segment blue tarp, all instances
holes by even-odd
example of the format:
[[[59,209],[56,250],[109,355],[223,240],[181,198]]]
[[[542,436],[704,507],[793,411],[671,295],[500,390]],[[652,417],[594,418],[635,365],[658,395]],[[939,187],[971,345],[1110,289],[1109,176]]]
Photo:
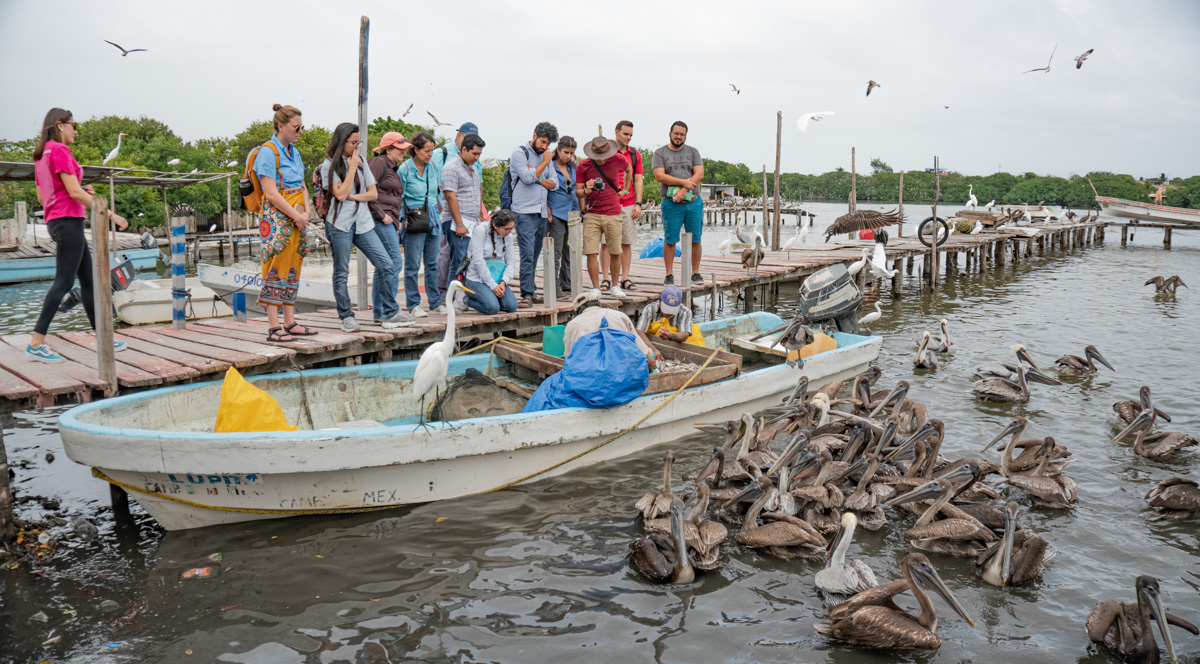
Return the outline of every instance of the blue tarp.
[[[663,255],[663,246],[664,242],[662,238],[655,238],[644,247],[639,256],[641,258],[661,258]],[[675,251],[675,256],[678,257],[681,255],[681,250],[677,244]]]
[[[546,378],[531,397],[522,412],[527,413],[567,407],[606,408],[627,403],[641,395],[648,386],[648,365],[644,355],[637,345],[633,334],[608,328],[606,318],[600,330],[583,336],[576,340],[562,370]]]

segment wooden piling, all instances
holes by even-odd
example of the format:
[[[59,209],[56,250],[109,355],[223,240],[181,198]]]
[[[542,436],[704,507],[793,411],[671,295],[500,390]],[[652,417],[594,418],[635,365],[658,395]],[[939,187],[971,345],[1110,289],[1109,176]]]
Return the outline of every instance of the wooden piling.
[[[358,118],[360,145],[359,149],[364,167],[368,159],[368,84],[369,80],[368,71],[369,17],[361,16],[360,21],[358,112]],[[368,260],[360,250],[357,254],[357,293],[358,303],[357,310],[366,312],[370,307],[370,296],[368,286]]]
[[[764,163],[762,173],[763,188],[762,203],[763,210],[762,225],[764,231],[768,228],[769,220],[769,215],[767,195],[767,186],[766,169]],[[750,227],[754,227],[752,223]]]
[[[932,235],[932,246],[929,253],[929,260],[932,262],[929,270],[929,284],[931,289],[936,290],[938,274],[938,232],[939,228],[936,222],[938,217],[937,210],[937,205],[940,198],[940,175],[939,160],[937,156],[934,157],[935,183],[935,198],[932,209],[932,215],[934,219],[934,231]]]
[[[6,547],[16,539],[16,522],[13,510],[13,504],[9,473],[9,465],[3,437],[3,426],[0,426],[0,547]]]
[[[572,301],[582,290],[583,275],[582,232],[580,211],[573,211],[568,213],[567,223],[568,227],[567,239],[570,256],[571,288]]]
[[[681,274],[680,285],[684,294],[684,305],[690,308],[692,303],[691,292],[692,256],[692,234],[685,231],[680,233],[681,263]]]
[[[544,239],[544,246],[542,254],[543,264],[543,301],[545,305],[551,307],[550,318],[550,326],[558,325],[557,291],[557,271],[555,267],[555,244],[553,238],[548,235]]]
[[[774,205],[774,219],[771,231],[770,247],[772,251],[779,251],[781,247],[780,238],[781,230],[780,172],[782,125],[782,111],[777,111],[777,133],[773,191]]]
[[[92,238],[94,251],[93,280],[96,345],[99,379],[108,386],[104,393],[106,397],[115,395],[118,387],[114,353],[114,329],[108,228],[109,224],[107,202],[103,197],[97,196],[92,198],[91,222]]]
[[[1121,246],[1123,247],[1127,246],[1128,236],[1128,225],[1121,225]]]
[[[719,306],[718,301],[719,294],[716,275],[711,273],[710,277],[712,284],[710,298],[710,320],[717,320]]]
[[[900,297],[902,294],[903,279],[902,266],[903,259],[898,258],[893,260],[892,267],[894,274],[891,280],[891,289],[893,297]]]
[[[1169,250],[1171,249],[1172,239],[1172,228],[1168,226],[1164,230],[1164,238],[1163,243],[1164,249]]]
[[[898,214],[902,221],[896,227],[897,237],[903,237],[903,229],[904,225],[903,221],[904,217],[904,181],[905,171],[901,170],[899,176],[899,203]]]

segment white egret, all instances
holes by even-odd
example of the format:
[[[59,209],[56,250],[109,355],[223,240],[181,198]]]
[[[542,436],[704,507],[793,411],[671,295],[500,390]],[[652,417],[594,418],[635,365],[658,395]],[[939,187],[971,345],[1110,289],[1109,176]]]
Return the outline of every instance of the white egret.
[[[982,222],[977,220],[971,231],[968,234],[973,235],[979,234],[983,230],[983,226]]]
[[[973,193],[973,184],[969,186],[969,198],[965,205],[969,206],[973,211],[978,205],[978,201],[976,197]]]
[[[815,122],[819,122],[823,117],[835,115],[835,112],[829,111],[823,111],[821,112],[813,112],[807,113],[799,117],[797,121],[797,126],[800,131],[805,132],[810,121]]]
[[[989,209],[995,205],[995,199],[993,199],[983,206]]]
[[[874,312],[868,313],[858,320],[858,325],[865,326],[878,320],[881,316],[881,307],[879,301],[876,301],[874,305]]]
[[[871,274],[877,277],[892,278],[897,274],[897,270],[889,270],[887,267],[888,261],[883,242],[876,242],[874,248],[873,254],[869,264],[869,269]]]
[[[128,134],[122,133],[118,133],[118,142],[115,148],[110,152],[108,154],[102,162],[102,165],[107,165],[111,161],[117,158],[120,149],[122,137]]]
[[[232,160],[225,165],[228,168],[234,168],[238,166],[238,162],[235,158],[235,160]]]
[[[187,173],[190,175],[197,174],[198,172],[198,168],[195,168]]]
[[[728,254],[731,250],[734,243],[738,241],[733,231],[730,231],[728,236],[718,247],[718,252],[722,254]]]
[[[455,297],[458,291],[474,294],[473,290],[466,288],[460,280],[451,280],[447,294],[448,304],[445,336],[442,341],[433,343],[423,352],[415,371],[413,379],[413,394],[420,399],[419,421],[424,424],[426,397],[435,392],[436,388],[444,382],[447,376],[449,359],[456,346],[456,329],[455,325],[456,307]]]
[[[851,264],[847,268],[847,273],[852,276],[857,274],[868,262],[868,255],[871,250],[865,247],[862,250],[862,255],[861,259]]]
[[[808,227],[801,218],[797,228],[797,232],[786,241],[782,249],[787,252],[790,259],[790,251],[799,249],[803,243],[808,233]]]
[[[168,166],[174,166],[178,165],[181,161],[179,158],[170,159],[167,163]]]

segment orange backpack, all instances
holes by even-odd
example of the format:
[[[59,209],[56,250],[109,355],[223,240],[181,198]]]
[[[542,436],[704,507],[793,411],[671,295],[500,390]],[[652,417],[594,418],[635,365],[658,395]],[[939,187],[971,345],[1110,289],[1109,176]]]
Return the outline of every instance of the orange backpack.
[[[263,193],[260,181],[254,167],[256,158],[262,147],[268,147],[275,153],[276,173],[280,173],[280,158],[279,151],[272,142],[268,141],[262,145],[251,150],[247,157],[245,172],[239,180],[239,191],[243,210],[257,212],[262,209]]]

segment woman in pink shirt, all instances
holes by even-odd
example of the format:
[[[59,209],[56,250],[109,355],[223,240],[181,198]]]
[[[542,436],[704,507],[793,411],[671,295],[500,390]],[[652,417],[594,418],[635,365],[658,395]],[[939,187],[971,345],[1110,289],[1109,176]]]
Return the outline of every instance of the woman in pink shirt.
[[[76,124],[70,111],[54,107],[46,114],[38,146],[34,151],[36,192],[43,209],[48,232],[56,247],[56,272],[54,281],[45,299],[26,352],[28,356],[43,362],[61,362],[63,358],[52,351],[44,342],[50,324],[60,304],[78,278],[84,308],[90,324],[95,329],[92,264],[91,255],[84,233],[84,219],[95,192],[91,186],[81,187],[82,169],[69,149],[77,134]],[[110,210],[109,219],[114,222],[118,230],[124,230],[128,225],[124,219]],[[113,350],[124,350],[125,343],[117,340]]]

